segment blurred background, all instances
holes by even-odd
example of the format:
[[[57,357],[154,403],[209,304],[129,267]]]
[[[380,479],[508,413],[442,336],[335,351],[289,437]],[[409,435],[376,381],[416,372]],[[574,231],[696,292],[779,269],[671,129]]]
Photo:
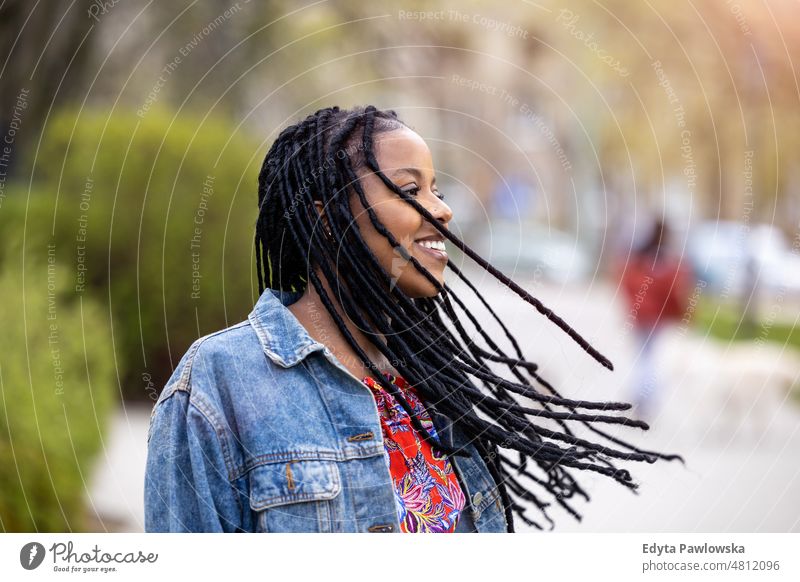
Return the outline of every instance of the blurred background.
[[[393,109],[432,147],[440,187],[456,215],[451,227],[472,247],[565,319],[616,365],[606,371],[527,304],[453,249],[450,254],[517,337],[527,355],[563,393],[591,400],[630,400],[652,429],[615,433],[642,446],[683,455],[687,462],[628,467],[642,486],[637,496],[601,476],[580,476],[593,501],[581,507],[582,522],[554,513],[560,531],[800,531],[800,119],[800,23],[793,0],[605,1],[302,2],[92,0],[6,1],[0,4],[0,458],[0,528],[4,531],[142,531],[143,477],[150,410],[179,358],[194,339],[245,319],[257,298],[253,248],[257,172],[269,146],[283,127],[324,106],[366,104]],[[481,301],[451,277],[453,288],[480,314]],[[486,315],[485,328],[502,333]]]

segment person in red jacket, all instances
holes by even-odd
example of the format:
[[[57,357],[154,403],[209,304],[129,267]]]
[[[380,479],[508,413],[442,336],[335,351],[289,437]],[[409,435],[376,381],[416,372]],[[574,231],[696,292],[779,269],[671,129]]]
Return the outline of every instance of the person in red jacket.
[[[632,400],[641,419],[652,416],[655,394],[659,392],[657,373],[654,357],[654,344],[665,324],[681,320],[691,291],[692,283],[691,271],[682,263],[682,258],[669,252],[669,228],[663,220],[657,219],[645,243],[618,266],[621,289],[627,301],[629,309],[626,315],[626,326],[633,329],[637,347],[634,369],[632,374],[633,394]]]

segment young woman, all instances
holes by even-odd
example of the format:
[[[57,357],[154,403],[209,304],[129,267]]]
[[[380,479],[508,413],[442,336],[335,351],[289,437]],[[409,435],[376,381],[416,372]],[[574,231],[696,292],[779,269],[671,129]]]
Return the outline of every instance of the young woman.
[[[438,190],[430,152],[423,139],[398,119],[395,113],[370,107],[349,110],[325,108],[283,131],[269,150],[259,176],[259,210],[255,242],[260,297],[246,321],[197,340],[184,355],[155,406],[150,425],[145,495],[146,531],[397,532],[512,532],[514,513],[527,524],[542,527],[529,513],[532,505],[553,526],[545,510],[553,501],[579,519],[569,500],[576,495],[589,499],[571,474],[574,469],[602,473],[635,490],[630,473],[614,466],[614,460],[648,461],[675,456],[640,450],[596,428],[597,423],[618,423],[646,429],[646,424],[612,413],[628,409],[630,404],[568,400],[547,383],[466,276],[448,259],[444,240],[451,242],[552,320],[604,365],[612,365],[548,309],[476,255],[447,229],[453,213]],[[500,324],[515,353],[506,354],[445,282],[445,267],[466,283]],[[582,424],[617,447],[598,444],[576,435],[568,424]],[[467,317],[476,331],[467,331],[457,310]],[[537,487],[553,499],[545,500],[532,490]],[[497,374],[499,367],[507,368],[510,379]]]

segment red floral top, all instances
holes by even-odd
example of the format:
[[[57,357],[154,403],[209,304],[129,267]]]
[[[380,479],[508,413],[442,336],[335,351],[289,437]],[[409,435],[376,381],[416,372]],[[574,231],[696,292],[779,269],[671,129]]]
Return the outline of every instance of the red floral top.
[[[389,459],[391,476],[394,486],[401,532],[453,532],[466,502],[451,464],[445,455],[433,450],[411,425],[411,419],[402,407],[374,378],[366,376],[362,380],[371,390],[378,406],[384,441],[384,447]],[[401,377],[384,372],[388,380],[398,388],[421,422],[422,426],[433,436],[437,436],[433,423],[413,387]]]

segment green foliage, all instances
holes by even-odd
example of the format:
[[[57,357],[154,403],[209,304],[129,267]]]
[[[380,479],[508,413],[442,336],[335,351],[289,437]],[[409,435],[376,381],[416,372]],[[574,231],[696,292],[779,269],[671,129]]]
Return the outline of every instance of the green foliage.
[[[6,259],[0,274],[0,291],[3,328],[0,334],[0,465],[0,528],[7,532],[33,531],[46,532],[85,530],[84,494],[92,472],[92,463],[102,444],[109,413],[117,397],[108,316],[97,302],[71,294],[66,266],[45,260],[27,261],[23,286],[22,267]]]
[[[727,341],[751,341],[756,340],[773,342],[792,348],[800,349],[800,328],[787,321],[755,321],[749,324],[742,316],[741,312],[735,305],[718,303],[711,301],[699,301],[694,323],[703,333],[720,340]]]
[[[32,215],[26,235],[35,248],[49,240],[52,227],[60,258],[72,266],[72,293],[93,295],[108,303],[113,317],[114,344],[126,398],[153,398],[168,377],[181,354],[199,336],[244,319],[255,301],[256,290],[252,272],[254,227],[257,214],[256,177],[262,156],[254,145],[222,120],[186,115],[173,117],[153,108],[142,119],[129,110],[110,113],[63,112],[48,125],[34,164],[34,191],[28,204],[15,200],[16,215]]]

